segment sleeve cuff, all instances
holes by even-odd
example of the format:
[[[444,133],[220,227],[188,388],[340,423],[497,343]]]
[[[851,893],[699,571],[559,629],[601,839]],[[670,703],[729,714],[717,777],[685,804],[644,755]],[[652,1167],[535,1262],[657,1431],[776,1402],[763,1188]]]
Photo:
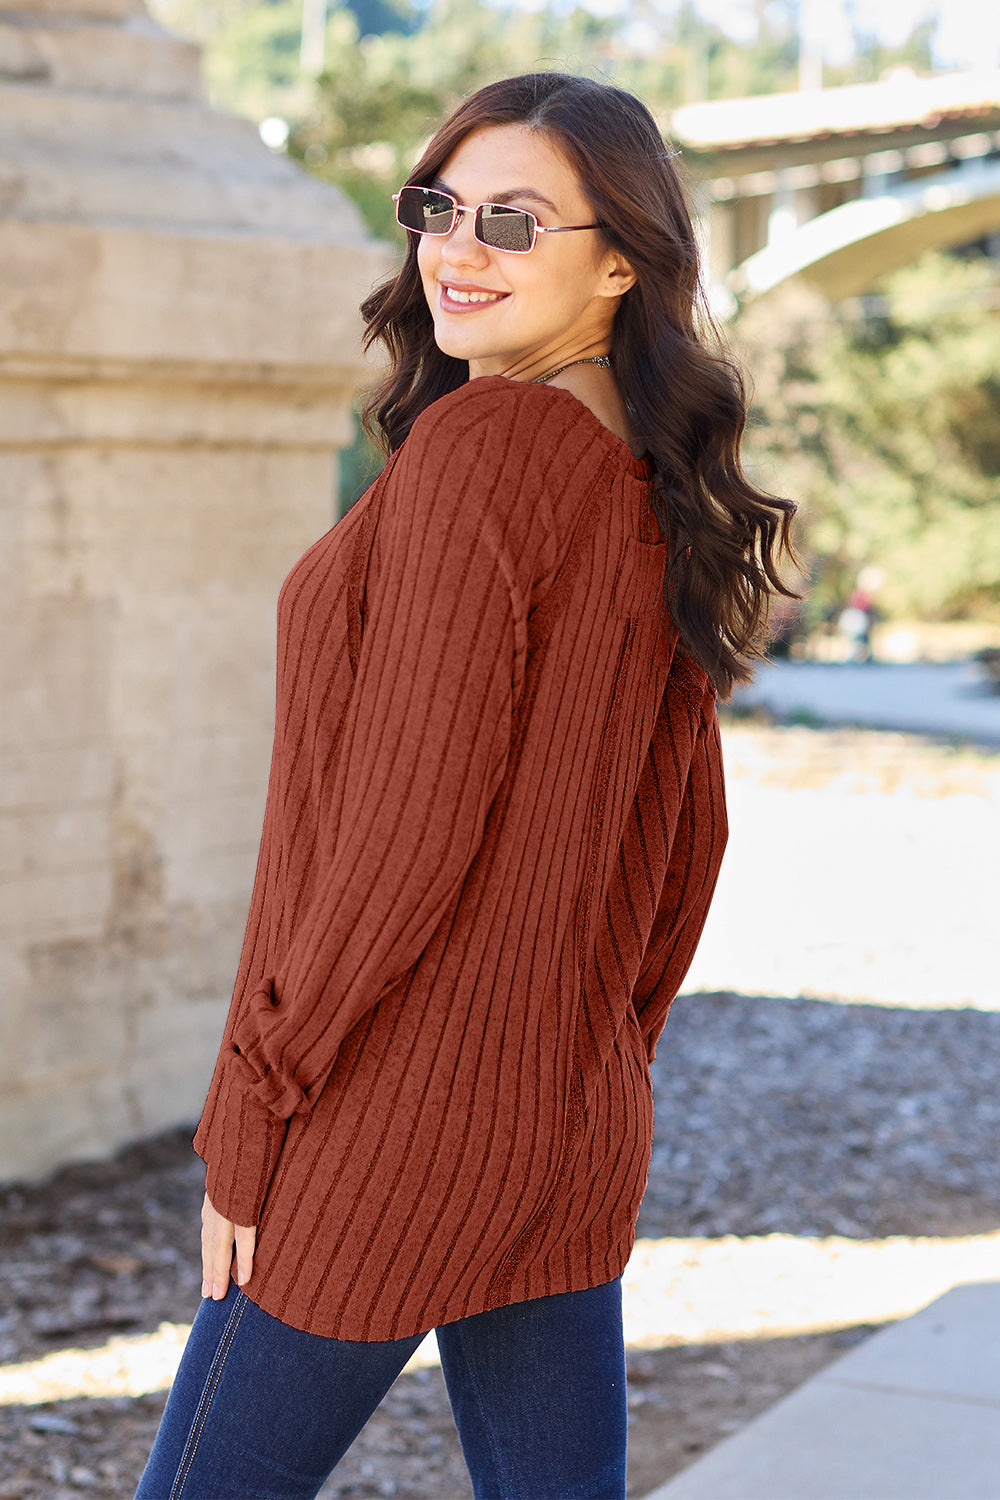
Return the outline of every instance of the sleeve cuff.
[[[269,1058],[269,1039],[266,1034],[266,1021],[273,1016],[275,1003],[273,981],[269,980],[257,987],[250,997],[246,1011],[234,1028],[231,1037],[224,1045],[229,1048],[231,1055],[227,1065],[244,1090],[251,1094],[269,1113],[285,1121],[294,1113],[307,1111],[311,1106],[303,1090],[292,1077],[276,1067]]]
[[[227,1066],[218,1082],[218,1090],[207,1106],[194,1138],[194,1149],[207,1164],[206,1191],[214,1208],[237,1225],[248,1226],[258,1223],[287,1130],[287,1121],[272,1114],[253,1093],[244,1088],[234,1068]]]

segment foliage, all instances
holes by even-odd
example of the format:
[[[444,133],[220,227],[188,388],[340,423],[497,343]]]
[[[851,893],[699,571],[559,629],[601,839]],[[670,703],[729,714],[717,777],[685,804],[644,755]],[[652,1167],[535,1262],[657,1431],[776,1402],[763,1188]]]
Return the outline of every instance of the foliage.
[[[853,55],[846,67],[830,70],[825,82],[829,84],[874,82],[894,68],[911,68],[919,72],[930,72],[933,67],[933,48],[938,22],[935,16],[924,16],[900,46],[892,47],[879,40],[876,33],[855,27],[853,37]]]
[[[465,94],[492,79],[542,66],[560,66],[579,71],[591,64],[610,25],[577,8],[556,22],[550,11],[511,11],[499,26],[497,11],[482,0],[433,0],[424,25],[414,36],[387,34],[358,39],[355,18],[345,10],[336,11],[330,21],[327,69],[318,81],[316,108],[293,132],[288,149],[318,175],[337,183],[360,205],[370,227],[381,236],[402,242],[395,226],[391,194],[403,179],[438,122]]]
[[[254,7],[230,21],[219,40],[224,44],[207,49],[205,57],[206,82],[213,102],[239,98],[243,112],[259,119],[271,114],[295,114],[307,105],[308,87],[300,75],[301,29],[301,3],[283,0],[279,3]]]
[[[737,43],[717,25],[702,18],[693,0],[680,0],[675,9],[664,8],[652,0],[624,0],[620,13],[598,15],[571,0],[548,0],[535,9],[494,0],[429,0],[416,32],[360,36],[354,12],[342,7],[332,10],[328,24],[327,69],[318,81],[312,108],[298,115],[288,149],[313,172],[341,186],[359,203],[370,227],[383,237],[396,238],[390,199],[437,123],[462,97],[492,79],[535,69],[556,68],[607,79],[638,93],[658,115],[667,118],[672,108],[690,99],[765,93],[797,86],[797,0],[761,0],[757,7],[757,37],[750,47]],[[878,62],[897,61],[925,45],[919,38],[893,53],[882,49]],[[869,63],[859,54],[860,77]],[[854,77],[847,67],[838,82]]]
[[[813,567],[812,609],[830,613],[846,600],[860,568],[871,563],[885,569],[886,581],[877,601],[886,615],[929,619],[1000,618],[1000,277],[991,261],[932,255],[886,279],[883,294],[833,311],[828,318],[792,324],[763,344],[758,340],[753,358],[758,389],[748,452],[803,505],[799,540]]]
[[[984,266],[936,260],[894,279],[878,315],[861,317],[844,310],[827,321],[799,325],[758,352],[760,398],[750,447],[757,461],[782,477],[775,487],[805,498],[803,538],[817,574],[810,608],[832,611],[844,600],[862,563],[879,561],[890,574],[880,604],[892,611],[946,617],[968,610],[1000,612],[1000,529],[996,522],[1000,460],[1000,388],[995,305],[983,316],[992,283]],[[664,121],[683,102],[793,89],[797,81],[799,0],[754,0],[756,39],[739,43],[699,13],[697,0],[624,0],[615,14],[595,14],[572,0],[465,0],[358,0],[330,5],[325,71],[317,81],[300,73],[302,0],[148,0],[154,16],[203,42],[209,95],[215,104],[260,118],[277,113],[291,122],[288,151],[312,173],[340,186],[357,202],[373,232],[401,243],[390,200],[439,120],[468,92],[497,77],[548,66],[605,78],[636,91]],[[851,61],[825,71],[828,84],[868,81],[899,62],[929,69],[934,22],[922,22],[900,48],[891,49],[856,28]],[[345,481],[346,499],[361,485],[368,455],[359,447]]]
[[[355,411],[353,415],[353,435],[351,443],[340,451],[338,482],[338,511],[341,516],[362,496],[381,471],[384,463],[384,457],[368,437],[362,426],[359,413]]]
[[[330,0],[326,74],[318,84],[298,73],[303,0],[147,0],[155,17],[203,43],[206,81],[213,104],[257,118],[280,114],[305,130],[300,153],[316,145],[308,167],[354,191],[360,179],[347,152],[377,143],[394,144],[409,162],[435,120],[461,96],[500,75],[552,66],[609,78],[638,93],[655,111],[665,114],[682,102],[790,90],[797,86],[799,0],[754,0],[755,39],[747,45],[701,15],[696,0],[622,0],[612,15],[603,3],[596,13],[570,0]],[[899,62],[929,68],[933,22],[923,22],[900,47],[889,48],[856,30],[854,57],[846,64],[826,70],[828,83],[864,82]],[[424,113],[413,91],[434,101]]]
[[[213,104],[260,119],[273,114],[295,120],[311,108],[315,90],[314,80],[300,73],[303,0],[150,0],[150,9],[165,24],[202,42],[206,89]],[[394,32],[404,34],[414,31],[422,17],[407,0],[354,0],[352,5],[331,2],[328,38],[332,46],[342,45],[346,35],[355,46],[359,35]]]

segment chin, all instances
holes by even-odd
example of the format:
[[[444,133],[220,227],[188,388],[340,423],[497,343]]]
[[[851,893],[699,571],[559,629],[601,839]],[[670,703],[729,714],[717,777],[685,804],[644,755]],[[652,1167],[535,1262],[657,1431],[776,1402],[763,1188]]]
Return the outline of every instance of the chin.
[[[454,335],[449,336],[449,332],[435,330],[435,341],[441,352],[453,358],[466,362],[488,357],[489,352],[471,341]]]

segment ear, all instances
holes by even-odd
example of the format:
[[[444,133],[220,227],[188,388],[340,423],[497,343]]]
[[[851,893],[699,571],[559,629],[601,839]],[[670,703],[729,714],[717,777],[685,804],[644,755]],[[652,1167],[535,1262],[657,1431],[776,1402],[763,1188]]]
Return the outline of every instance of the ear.
[[[608,297],[620,297],[635,284],[638,277],[629,263],[618,251],[609,251],[604,262],[604,283],[598,294]]]

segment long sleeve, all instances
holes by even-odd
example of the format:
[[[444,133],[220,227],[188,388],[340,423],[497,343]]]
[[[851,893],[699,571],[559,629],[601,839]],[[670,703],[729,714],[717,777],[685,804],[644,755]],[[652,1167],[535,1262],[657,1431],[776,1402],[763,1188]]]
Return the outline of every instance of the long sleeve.
[[[707,917],[728,833],[722,789],[723,777],[719,728],[713,702],[710,712],[705,712],[693,745],[692,756],[653,927],[633,993],[633,1003],[651,1063],[671,1004],[678,992],[692,960]]]
[[[237,1223],[258,1225],[253,1273],[243,1290],[257,1307],[293,1329],[351,1341],[392,1340],[518,1301],[601,1285],[621,1273],[631,1248],[653,1139],[646,1063],[701,930],[726,836],[714,690],[664,614],[664,551],[653,508],[655,472],[568,390],[487,375],[465,382],[426,408],[371,489],[290,568],[278,602],[274,749],[256,874],[226,1026],[195,1138],[212,1204]]]
[[[208,1140],[195,1140],[209,1164],[208,1193],[215,1206],[239,1223],[256,1223],[289,1117],[310,1112],[351,1029],[420,955],[468,872],[508,758],[512,715],[523,674],[528,598],[544,532],[544,507],[536,510],[533,530],[509,526],[510,466],[495,450],[499,440],[480,419],[418,421],[399,456],[379,519],[377,579],[369,589],[360,657],[344,730],[330,822],[336,832],[321,879],[279,965],[246,999],[224,1046],[222,1099]]]

